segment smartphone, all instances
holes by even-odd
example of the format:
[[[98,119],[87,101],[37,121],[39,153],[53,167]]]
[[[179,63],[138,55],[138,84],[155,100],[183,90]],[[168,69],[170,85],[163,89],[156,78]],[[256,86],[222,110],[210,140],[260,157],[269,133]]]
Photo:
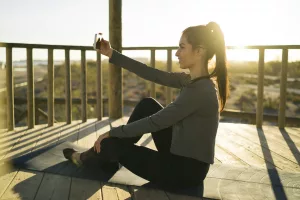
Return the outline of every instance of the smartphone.
[[[102,38],[102,34],[96,33],[94,37],[94,42],[93,47],[96,51],[98,49],[99,51],[100,47]]]

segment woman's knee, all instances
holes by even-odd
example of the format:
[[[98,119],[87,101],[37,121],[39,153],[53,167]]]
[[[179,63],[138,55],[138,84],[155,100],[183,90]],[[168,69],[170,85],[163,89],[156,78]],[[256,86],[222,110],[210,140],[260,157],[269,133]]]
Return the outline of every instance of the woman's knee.
[[[101,150],[103,149],[107,150],[105,149],[111,149],[109,150],[115,149],[117,148],[119,141],[118,142],[119,138],[113,137],[106,137],[108,138],[104,138],[101,142],[100,144]]]
[[[151,97],[145,97],[147,98],[143,98],[137,105],[137,107],[139,107],[150,108],[159,110],[163,108],[163,106],[155,99]]]

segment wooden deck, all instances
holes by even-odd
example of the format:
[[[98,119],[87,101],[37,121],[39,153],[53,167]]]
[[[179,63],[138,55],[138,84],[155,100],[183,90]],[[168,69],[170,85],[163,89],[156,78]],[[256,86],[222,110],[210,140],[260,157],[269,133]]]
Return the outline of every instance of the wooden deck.
[[[300,155],[299,151],[300,145],[300,128],[289,127],[282,130],[272,126],[265,126],[261,129],[256,129],[255,125],[220,123],[219,129],[216,141],[215,156],[215,163],[211,167],[205,182],[204,197],[211,199],[300,199]],[[143,199],[168,200],[199,199],[199,198],[177,195],[163,191],[117,184],[112,184],[28,170],[14,170],[6,168],[4,164],[0,164],[0,199],[100,199],[107,200],[128,199],[145,200]],[[107,117],[100,121],[92,119],[85,123],[74,120],[72,124],[58,123],[51,127],[44,125],[38,125],[35,129],[19,128],[9,133],[3,129],[0,133],[0,162],[6,159],[10,159],[55,143],[59,141],[69,141],[85,147],[91,147],[98,136],[110,130],[110,126],[114,127],[125,123],[129,119],[125,117],[111,122]],[[154,149],[156,148],[149,134],[145,134],[138,144]],[[271,174],[275,174],[275,178],[270,178]]]

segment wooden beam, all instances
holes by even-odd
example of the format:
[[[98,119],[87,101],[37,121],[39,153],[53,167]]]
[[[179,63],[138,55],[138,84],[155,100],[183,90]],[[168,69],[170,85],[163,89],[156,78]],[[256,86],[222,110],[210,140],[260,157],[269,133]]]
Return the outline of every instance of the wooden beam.
[[[168,72],[172,72],[172,49],[168,49],[167,52],[167,70]],[[170,87],[166,87],[166,105],[170,104],[172,100],[172,88]]]
[[[117,67],[109,63],[109,118],[119,118],[123,116],[123,110],[122,79],[122,67]],[[122,48],[122,0],[110,0],[109,3],[109,40],[111,44],[112,48],[120,52]]]
[[[97,96],[96,101],[97,99],[96,111],[96,115],[98,120],[102,120],[103,114],[103,108],[102,97],[103,99],[102,93],[103,95],[102,86],[102,72],[101,59],[101,55],[100,53],[96,53],[97,57],[97,89],[96,94]]]
[[[12,67],[12,49],[9,45],[6,49],[6,80],[7,98],[7,115],[8,119],[7,122],[8,130],[14,130],[15,126],[14,111],[14,75]]]
[[[151,97],[155,99],[156,99],[156,86],[154,82],[151,82]],[[152,49],[151,52],[151,59],[150,66],[154,68],[155,68],[155,49]]]
[[[29,48],[47,49],[51,49],[49,48],[56,49],[60,49],[65,50],[63,49],[82,50],[94,50],[92,46],[84,46],[64,45],[57,45],[41,44],[21,43],[6,43],[0,42],[0,47],[22,48],[26,48],[31,47]],[[300,45],[253,45],[249,46],[226,46],[227,49],[262,49],[260,48],[267,49],[300,49]],[[148,46],[144,46],[142,47],[122,47],[122,50],[150,50],[148,49],[165,50],[171,48],[174,50],[178,49],[178,46],[162,46],[158,47]]]
[[[278,120],[278,124],[279,128],[284,128],[285,126],[285,118],[286,102],[286,98],[287,80],[287,76],[288,58],[288,49],[283,49],[282,52],[282,65],[281,70],[280,89],[280,100],[279,109]]]
[[[53,49],[48,49],[48,126],[53,126],[54,124],[54,72],[53,55]]]
[[[65,87],[66,108],[65,106],[66,112],[66,120],[67,124],[71,124],[72,120],[72,102],[71,85],[71,75],[70,58],[70,51],[69,49],[65,49],[65,84],[66,89]]]
[[[86,71],[86,54],[85,50],[81,50],[81,98],[82,100],[81,109],[82,107],[81,112],[82,122],[86,122],[87,120],[87,87],[86,76],[87,78]]]
[[[34,76],[33,63],[32,48],[27,48],[27,97],[28,101],[27,106],[28,113],[27,117],[28,127],[29,129],[34,128],[35,124],[35,113],[34,90]]]
[[[259,58],[258,75],[258,82],[257,99],[256,117],[256,125],[259,129],[260,128],[262,127],[263,117],[263,100],[264,82],[264,51],[266,50],[262,49],[259,49]]]

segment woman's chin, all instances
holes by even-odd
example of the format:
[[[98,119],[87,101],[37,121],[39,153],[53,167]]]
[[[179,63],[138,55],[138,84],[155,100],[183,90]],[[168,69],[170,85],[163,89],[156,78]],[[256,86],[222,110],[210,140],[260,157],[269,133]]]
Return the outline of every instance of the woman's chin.
[[[179,66],[181,69],[185,69],[185,67],[181,64],[179,64]]]

